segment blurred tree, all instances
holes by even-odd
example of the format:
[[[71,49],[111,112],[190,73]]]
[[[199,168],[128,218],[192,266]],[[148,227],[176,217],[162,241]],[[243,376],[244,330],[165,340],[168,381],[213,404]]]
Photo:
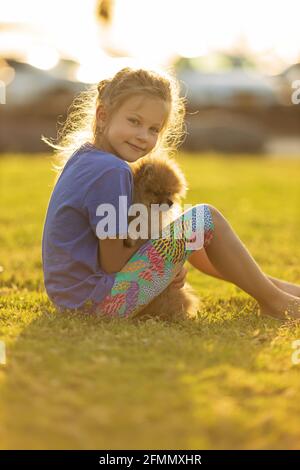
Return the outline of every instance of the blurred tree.
[[[230,70],[234,68],[255,68],[255,63],[253,59],[249,56],[245,54],[231,54],[220,51],[216,51],[216,52],[201,56],[195,57],[180,57],[176,60],[175,65],[176,70],[190,70],[202,72],[206,72],[210,71],[213,72],[217,70]]]
[[[107,24],[111,23],[113,14],[114,2],[114,0],[98,0],[96,10],[96,15],[102,22]]]

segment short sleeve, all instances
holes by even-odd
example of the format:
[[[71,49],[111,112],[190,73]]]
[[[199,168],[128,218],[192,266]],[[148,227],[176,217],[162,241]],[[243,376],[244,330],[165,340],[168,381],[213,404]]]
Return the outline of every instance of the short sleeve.
[[[118,236],[125,238],[128,231],[128,212],[129,208],[132,203],[133,193],[133,177],[130,170],[115,168],[105,172],[100,178],[93,183],[86,194],[84,201],[84,209],[88,215],[89,223],[96,236],[100,239],[109,237],[114,238]]]

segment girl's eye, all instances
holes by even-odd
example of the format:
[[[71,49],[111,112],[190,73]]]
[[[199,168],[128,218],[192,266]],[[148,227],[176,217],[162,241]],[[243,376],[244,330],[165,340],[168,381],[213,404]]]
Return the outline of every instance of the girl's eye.
[[[130,122],[134,123],[138,123],[138,120],[133,118],[131,118],[127,120],[131,121]]]
[[[128,118],[128,120],[134,124],[139,124],[139,121],[137,119],[133,118]],[[158,134],[159,133],[159,129],[155,128],[152,128],[152,132],[153,131]]]

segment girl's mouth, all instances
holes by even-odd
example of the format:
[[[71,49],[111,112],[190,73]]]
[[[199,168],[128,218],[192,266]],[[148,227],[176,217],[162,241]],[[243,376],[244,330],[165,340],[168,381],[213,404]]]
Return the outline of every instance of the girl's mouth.
[[[145,149],[140,148],[134,145],[129,143],[130,142],[127,142],[129,146],[138,151],[144,151]]]

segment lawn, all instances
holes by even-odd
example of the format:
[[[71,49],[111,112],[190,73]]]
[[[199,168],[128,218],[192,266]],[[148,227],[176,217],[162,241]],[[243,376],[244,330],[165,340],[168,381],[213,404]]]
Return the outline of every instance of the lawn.
[[[188,279],[197,290],[205,305],[196,323],[187,321],[172,325],[152,320],[136,324],[127,320],[105,321],[81,315],[59,314],[47,299],[43,284],[41,260],[41,242],[43,222],[54,176],[48,156],[1,155],[0,163],[0,340],[5,342],[7,362],[0,366],[0,449],[53,449],[254,449],[300,448],[300,364],[292,362],[292,342],[300,338],[300,326],[286,325],[266,317],[260,317],[255,301],[235,286],[200,273],[189,265]],[[300,231],[300,161],[252,157],[232,158],[215,155],[200,156],[181,154],[179,160],[190,184],[187,203],[207,202],[221,210],[266,273],[300,283],[299,235]]]

